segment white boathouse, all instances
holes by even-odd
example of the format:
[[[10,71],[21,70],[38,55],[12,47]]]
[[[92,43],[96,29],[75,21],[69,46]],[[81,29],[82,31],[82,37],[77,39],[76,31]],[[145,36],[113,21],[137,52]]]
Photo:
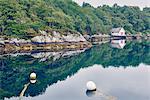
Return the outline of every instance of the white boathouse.
[[[111,32],[111,36],[118,37],[122,37],[126,36],[124,28],[120,27],[116,28],[112,28],[110,32]]]

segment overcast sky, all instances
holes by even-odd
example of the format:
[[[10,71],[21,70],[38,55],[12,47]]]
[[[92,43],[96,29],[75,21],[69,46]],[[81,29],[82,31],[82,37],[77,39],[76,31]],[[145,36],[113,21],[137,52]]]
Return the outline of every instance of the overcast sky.
[[[97,6],[105,4],[110,5],[112,6],[115,2],[116,3],[121,6],[125,5],[132,6],[139,6],[141,8],[146,7],[150,7],[150,0],[73,0],[75,1],[79,4],[82,5],[83,2],[86,2],[91,4],[92,6],[97,7]]]

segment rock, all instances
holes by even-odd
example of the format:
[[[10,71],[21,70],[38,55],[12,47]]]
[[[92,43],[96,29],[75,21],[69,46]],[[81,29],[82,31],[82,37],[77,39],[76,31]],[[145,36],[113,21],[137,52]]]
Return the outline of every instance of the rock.
[[[45,36],[45,42],[52,42],[52,37],[48,36]]]
[[[10,43],[18,43],[18,39],[16,38],[11,38],[9,42]]]
[[[90,39],[90,35],[84,35],[84,37],[87,41],[88,40]]]
[[[40,36],[36,36],[31,39],[32,42],[40,42],[38,43],[47,42],[75,42],[86,41],[86,39],[79,33],[74,33],[68,32],[62,33],[54,31],[50,34],[46,33],[44,32],[46,31],[40,31],[42,34]],[[46,34],[48,35],[45,35]]]
[[[75,42],[86,41],[86,40],[80,33],[70,34],[72,33],[67,33],[67,35],[63,35],[64,40],[70,42]]]
[[[5,42],[4,41],[0,41],[0,44],[5,44]]]
[[[5,44],[4,39],[5,38],[0,38],[0,44]]]
[[[11,38],[7,41],[10,43],[28,43],[32,41],[30,40],[28,40],[16,38]]]
[[[26,40],[27,43],[31,43],[31,40]]]
[[[33,42],[37,42],[41,43],[46,41],[44,36],[36,36],[32,38],[31,41]]]
[[[47,35],[46,31],[43,31],[39,30],[39,32],[43,35],[47,36]]]

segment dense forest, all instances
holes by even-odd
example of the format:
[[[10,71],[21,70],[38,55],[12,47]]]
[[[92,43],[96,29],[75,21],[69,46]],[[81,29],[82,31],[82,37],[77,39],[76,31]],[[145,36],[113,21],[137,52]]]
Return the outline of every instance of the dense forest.
[[[150,8],[146,7],[142,10],[138,7],[125,6],[121,7],[116,4],[115,4],[111,7],[107,5],[100,6],[96,8],[87,3],[83,3],[83,4],[84,5],[80,6],[78,4],[71,0],[0,0],[0,35],[23,37],[30,34],[38,34],[40,29],[41,30],[70,30],[79,32],[83,34],[88,34],[90,35],[98,33],[102,33],[109,34],[109,30],[113,27],[124,27],[127,32],[128,33],[135,34],[139,32],[146,34],[150,33]]]

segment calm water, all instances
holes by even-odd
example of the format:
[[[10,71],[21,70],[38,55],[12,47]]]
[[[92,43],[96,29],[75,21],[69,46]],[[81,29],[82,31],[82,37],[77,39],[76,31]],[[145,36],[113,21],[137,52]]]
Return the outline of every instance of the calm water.
[[[150,42],[148,41],[141,42],[135,41],[130,42],[118,41],[115,40],[108,43],[98,45],[90,49],[85,50],[71,51],[49,52],[41,52],[23,53],[4,55],[0,57],[0,98],[3,100],[20,100],[57,100],[150,100]],[[25,84],[29,83],[29,76],[31,72],[37,72],[37,83],[29,85],[24,93],[24,97],[20,98],[18,97],[23,89]],[[98,90],[95,92],[86,92],[86,82],[90,80],[95,82]]]

